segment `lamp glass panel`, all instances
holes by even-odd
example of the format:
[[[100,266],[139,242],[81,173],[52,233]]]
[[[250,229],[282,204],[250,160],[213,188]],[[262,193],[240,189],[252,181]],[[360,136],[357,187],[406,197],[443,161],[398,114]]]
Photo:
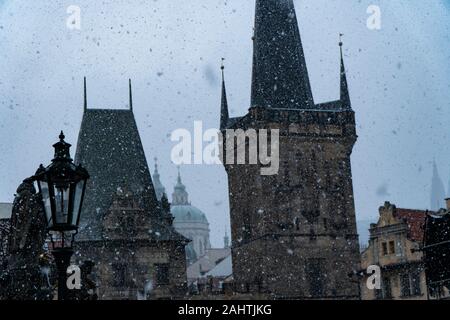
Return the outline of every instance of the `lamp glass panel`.
[[[68,220],[69,200],[69,190],[68,186],[60,187],[56,187],[56,185],[54,189],[55,193],[55,204],[56,210],[55,214],[56,218],[56,224],[65,224],[69,222]]]
[[[41,191],[42,199],[44,205],[44,209],[47,220],[48,225],[51,226],[53,223],[52,219],[51,202],[49,190],[48,183],[43,181],[39,181]]]
[[[77,224],[78,216],[79,216],[81,203],[83,192],[85,182],[83,179],[71,187],[75,188],[74,194],[73,205],[73,211],[71,224],[75,226]]]

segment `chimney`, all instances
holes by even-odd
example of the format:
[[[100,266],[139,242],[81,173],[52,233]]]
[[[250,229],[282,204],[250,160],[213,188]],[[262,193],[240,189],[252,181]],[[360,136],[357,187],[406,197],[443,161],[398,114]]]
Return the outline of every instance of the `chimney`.
[[[446,198],[445,200],[446,202],[446,206],[448,211],[450,211],[450,198]]]

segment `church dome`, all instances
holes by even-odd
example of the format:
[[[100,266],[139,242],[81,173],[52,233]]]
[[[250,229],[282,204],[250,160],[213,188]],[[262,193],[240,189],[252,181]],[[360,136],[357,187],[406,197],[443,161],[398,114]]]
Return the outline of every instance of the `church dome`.
[[[209,224],[205,214],[199,209],[192,205],[189,201],[188,194],[184,185],[181,180],[180,172],[178,172],[178,176],[172,197],[171,212],[174,218],[173,224],[176,230],[191,241],[186,247],[186,252],[189,264],[192,263],[205,254],[207,250],[211,247],[209,236]]]
[[[185,186],[182,182],[180,172],[178,172],[178,178],[172,194],[171,213],[174,216],[173,225],[177,232],[178,232],[191,241],[189,243],[186,247],[186,254],[188,263],[191,264],[201,257],[206,254],[207,250],[211,248],[209,223],[205,214],[201,210],[194,206],[189,201],[189,196]],[[157,196],[165,194],[165,190],[159,179],[160,178],[157,166],[155,166],[155,171],[153,175],[153,179],[155,187],[155,192]]]
[[[171,210],[171,212],[174,217],[176,222],[199,222],[208,223],[207,219],[204,213],[199,209],[189,204],[185,205],[172,205]]]
[[[201,210],[191,205],[189,201],[188,196],[185,185],[182,183],[180,173],[178,173],[177,183],[174,188],[174,191],[172,195],[172,199],[171,212],[175,219],[175,223],[192,222],[199,222],[208,224],[206,216]]]

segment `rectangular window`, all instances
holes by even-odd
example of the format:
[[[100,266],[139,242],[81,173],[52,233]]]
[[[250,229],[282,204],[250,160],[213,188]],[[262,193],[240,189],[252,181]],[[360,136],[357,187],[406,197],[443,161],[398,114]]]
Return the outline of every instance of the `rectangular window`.
[[[413,271],[408,271],[408,272],[401,275],[401,293],[403,297],[418,296],[422,295],[421,286],[421,274],[419,270],[415,270]]]
[[[167,285],[170,283],[169,270],[169,264],[157,264],[155,265],[156,269],[156,281],[157,285]]]
[[[125,286],[126,282],[126,266],[123,264],[119,264],[117,263],[112,265],[113,271],[113,286],[116,287],[121,287]]]
[[[323,259],[308,259],[306,265],[305,271],[307,280],[309,284],[309,289],[311,297],[318,297],[323,296],[324,292],[324,268]]]
[[[409,273],[404,273],[400,275],[401,292],[401,296],[403,297],[407,297],[411,296],[411,289],[410,278]]]
[[[388,255],[387,244],[388,243],[384,242],[382,244],[382,250],[383,256],[384,256]]]
[[[389,254],[395,254],[395,243],[394,241],[390,241],[389,244]]]
[[[243,240],[247,241],[251,239],[252,237],[252,229],[250,223],[248,221],[244,221],[243,234]]]
[[[390,278],[386,278],[388,277],[384,278],[383,277],[382,284],[382,288],[383,298],[386,299],[391,299],[392,297],[391,283]]]
[[[411,283],[412,295],[417,296],[421,295],[422,294],[421,289],[421,281],[420,272],[417,270],[412,273],[411,274]]]
[[[375,299],[380,300],[384,299],[383,298],[383,296],[382,289],[375,289]]]

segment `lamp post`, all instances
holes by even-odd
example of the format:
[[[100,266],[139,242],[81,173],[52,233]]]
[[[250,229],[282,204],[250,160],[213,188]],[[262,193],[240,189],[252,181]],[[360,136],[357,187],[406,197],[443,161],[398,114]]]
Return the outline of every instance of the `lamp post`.
[[[58,276],[58,300],[67,300],[67,269],[70,264],[70,260],[73,253],[73,244],[74,238],[78,230],[80,216],[87,180],[89,176],[88,172],[80,165],[75,165],[70,156],[70,150],[71,144],[64,141],[65,136],[62,131],[59,137],[60,141],[54,144],[55,153],[51,164],[45,167],[41,164],[34,177],[40,192],[47,222],[47,228],[52,244],[52,253],[54,257],[57,268]]]

